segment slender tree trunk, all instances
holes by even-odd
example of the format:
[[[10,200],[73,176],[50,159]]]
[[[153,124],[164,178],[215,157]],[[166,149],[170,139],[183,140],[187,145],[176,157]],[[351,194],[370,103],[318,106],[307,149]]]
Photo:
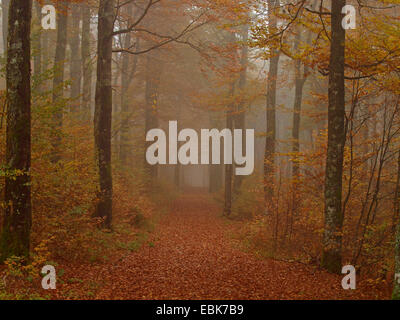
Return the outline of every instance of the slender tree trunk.
[[[137,69],[138,63],[138,55],[134,55],[131,63],[130,64],[129,54],[123,58],[122,64],[123,66],[122,73],[121,86],[122,90],[121,95],[121,130],[120,139],[119,158],[122,164],[126,166],[132,158],[133,154],[133,146],[131,140],[132,127],[131,123],[132,113],[133,113],[132,104],[129,100],[129,87],[133,79]],[[137,51],[139,48],[139,39],[137,39],[135,44]]]
[[[42,72],[47,71],[49,67],[51,58],[49,57],[54,56],[49,52],[50,50],[50,40],[52,32],[53,31],[47,30],[42,30],[41,43],[41,68]],[[41,87],[45,89],[46,91],[50,87],[51,81],[47,79],[43,82]]]
[[[90,119],[91,109],[92,79],[91,49],[90,40],[90,32],[91,12],[90,8],[88,4],[82,3],[82,24],[81,47],[82,75],[83,86],[81,109],[82,107],[82,115],[83,119],[88,121]]]
[[[400,191],[399,193],[400,187],[400,151],[398,152],[397,177],[396,190],[394,202],[395,202],[395,216],[397,220],[397,229],[395,241],[395,274],[400,276]],[[392,295],[392,299],[396,300],[400,300],[400,277],[395,276],[397,277],[394,282],[393,292]]]
[[[304,65],[302,70],[302,63],[300,59],[294,60],[295,66],[295,92],[293,112],[292,142],[292,151],[296,160],[292,164],[292,207],[290,211],[288,208],[287,215],[287,222],[285,234],[285,238],[288,234],[289,242],[291,237],[293,229],[294,220],[301,202],[299,191],[300,167],[298,160],[299,160],[300,144],[300,133],[301,117],[303,94],[304,87],[308,74],[308,67]],[[303,30],[300,26],[297,31],[298,32],[295,38],[295,42],[294,51],[296,52],[302,39],[302,34]],[[307,37],[306,43],[310,45],[311,34]],[[316,5],[318,0],[315,0],[311,7],[313,9]]]
[[[112,118],[112,129],[111,129],[113,133],[111,142],[112,146],[112,153],[118,154],[120,150],[120,131],[116,128],[116,125],[121,123],[121,107],[120,105],[121,99],[116,99],[122,95],[122,91],[121,90],[118,92],[117,88],[121,88],[122,82],[121,78],[122,70],[121,68],[122,58],[121,56],[114,56],[112,64],[112,89],[113,87],[112,95],[112,99],[113,103],[112,110],[113,117]]]
[[[35,75],[40,75],[42,71],[42,62],[41,57],[42,59],[41,35],[42,33],[40,29],[37,34],[35,36],[34,43],[33,45],[35,50],[34,61],[34,71]],[[40,26],[41,20],[41,10],[42,8],[40,4],[36,0],[34,6],[36,19],[35,19]]]
[[[232,194],[233,184],[232,186],[233,178],[233,164],[225,164],[225,194],[224,211],[224,215],[229,216],[231,215],[232,207]],[[233,133],[234,126],[233,105],[232,103],[226,113],[226,128]],[[230,96],[233,97],[235,89],[235,85],[233,82],[231,90]],[[225,150],[231,146],[224,145]],[[224,143],[226,144],[226,140]]]
[[[2,25],[3,41],[3,45],[4,53],[6,53],[7,49],[7,44],[8,30],[8,26],[9,10],[10,0],[2,0]]]
[[[295,154],[295,158],[297,158],[300,151],[300,135],[301,113],[302,106],[303,90],[306,79],[305,76],[305,72],[301,75],[301,61],[295,61],[295,87],[294,110],[293,114],[292,143],[292,153]],[[292,194],[293,192],[292,210],[291,225],[293,222],[293,217],[296,213],[299,205],[298,196],[298,188],[300,173],[300,169],[299,162],[294,161],[292,165],[292,173],[293,187]]]
[[[271,48],[271,54],[268,77],[266,121],[267,125],[264,161],[264,189],[266,212],[270,213],[273,200],[273,185],[274,173],[274,161],[276,134],[276,99],[277,81],[279,61],[280,56],[278,50]],[[277,25],[277,21],[273,11],[276,6],[276,0],[268,0],[269,18],[271,32],[275,32]]]
[[[341,273],[342,247],[342,228],[343,224],[342,201],[342,188],[343,158],[345,139],[345,128],[344,124],[345,114],[345,88],[344,71],[345,49],[345,31],[341,25],[343,16],[342,9],[346,5],[346,0],[336,0],[332,1],[331,20],[331,45],[329,85],[328,126],[328,145],[326,165],[325,192],[325,225],[323,247],[322,266],[329,271],[335,273]]]
[[[130,60],[130,54],[123,53],[122,57],[121,72],[121,114],[120,112],[121,120],[120,142],[119,155],[120,161],[122,166],[126,167],[128,165],[131,158],[132,151],[132,147],[129,142],[130,136],[129,116],[131,103],[130,105],[128,97],[129,79],[132,76],[129,74]],[[131,32],[124,35],[123,48],[131,48]],[[127,8],[127,16],[131,17],[133,12],[131,4]]]
[[[58,107],[54,114],[54,135],[52,143],[53,149],[52,161],[55,163],[61,160],[60,146],[61,142],[61,136],[59,131],[62,127],[63,117],[63,109],[61,104],[60,106],[60,101],[63,97],[63,88],[65,64],[67,39],[67,28],[68,6],[68,2],[59,0],[57,10],[57,38],[55,58],[54,62],[56,69],[55,75],[53,81],[53,92],[52,96],[53,104]]]
[[[243,99],[244,91],[246,86],[247,78],[248,52],[248,44],[247,46],[249,26],[246,24],[243,29],[242,34],[243,38],[243,42],[241,50],[241,62],[240,60],[241,69],[238,86],[238,87]],[[235,119],[235,129],[242,129],[242,154],[245,153],[246,147],[246,140],[245,127],[246,117],[244,102],[242,102],[238,105],[237,112]],[[236,175],[234,178],[234,182],[233,191],[236,196],[239,194],[243,179],[243,176]]]
[[[301,115],[303,92],[304,85],[306,79],[301,74],[301,62],[296,60],[295,72],[296,72],[295,85],[295,89],[294,110],[293,117],[292,140],[293,138],[292,147],[292,152],[298,154],[300,151],[300,133]],[[293,169],[292,176],[294,179],[298,179],[300,170],[298,162],[293,162]]]
[[[5,181],[5,201],[6,205],[0,244],[0,262],[12,256],[19,256],[28,259],[30,247],[30,233],[32,220],[31,205],[30,171],[31,163],[31,91],[30,82],[31,76],[30,55],[31,51],[30,40],[32,5],[31,0],[12,0],[9,9],[9,28],[6,78],[7,90],[6,90],[8,106],[7,112],[6,155],[7,168],[10,172]]]
[[[146,98],[145,123],[145,134],[151,130],[151,129],[158,128],[159,121],[158,120],[158,98],[160,81],[161,73],[161,63],[155,59],[147,55],[146,78],[146,90],[145,94]],[[150,186],[154,183],[157,177],[157,166],[148,164],[145,158],[145,166],[148,176],[150,180],[148,185]],[[146,146],[145,151],[151,144],[151,142],[146,142]]]
[[[71,111],[78,111],[79,107],[79,97],[81,93],[82,66],[80,50],[80,30],[81,12],[82,8],[80,4],[76,4],[72,4],[72,15],[70,35],[70,55],[70,77],[72,82],[71,87],[70,98],[74,99],[71,106]]]
[[[97,61],[97,80],[96,85],[94,129],[96,158],[97,162],[99,178],[99,199],[94,216],[104,218],[104,227],[111,228],[112,216],[112,179],[111,156],[111,137],[112,115],[112,54],[114,19],[114,0],[100,0],[98,16],[98,38]]]
[[[224,184],[223,179],[224,165],[223,163],[217,164],[212,164],[212,155],[210,151],[210,162],[209,167],[210,165],[209,176],[209,191],[210,193],[214,193],[220,191]],[[220,121],[210,118],[210,121],[212,128],[221,129],[221,126]],[[221,145],[220,143],[220,155],[224,154],[223,147],[222,143]]]

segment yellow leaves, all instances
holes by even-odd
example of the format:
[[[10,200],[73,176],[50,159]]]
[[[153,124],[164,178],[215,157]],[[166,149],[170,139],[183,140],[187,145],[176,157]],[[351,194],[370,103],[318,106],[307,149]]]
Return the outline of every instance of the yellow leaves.
[[[6,269],[7,274],[17,277],[30,277],[31,279],[35,279],[39,277],[41,268],[48,262],[51,255],[48,245],[56,238],[52,235],[50,238],[42,240],[39,245],[34,248],[33,253],[31,259],[28,263],[21,257],[12,256],[5,261]]]

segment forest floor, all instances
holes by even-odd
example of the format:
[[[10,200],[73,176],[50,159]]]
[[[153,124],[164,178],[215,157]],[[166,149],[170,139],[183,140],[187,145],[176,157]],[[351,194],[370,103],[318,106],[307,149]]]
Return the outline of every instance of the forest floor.
[[[239,228],[241,222],[231,221],[221,216],[221,209],[207,194],[188,194],[180,197],[173,203],[170,213],[163,215],[147,241],[137,250],[128,253],[113,262],[82,265],[66,267],[62,279],[69,280],[57,282],[57,288],[46,297],[52,299],[208,299],[375,299],[389,299],[389,292],[372,288],[362,281],[357,281],[357,290],[343,290],[341,286],[342,276],[330,274],[314,266],[300,263],[279,261],[271,259],[259,258],[251,252],[246,252],[240,242],[232,236]]]
[[[97,266],[97,270],[84,269],[88,278],[94,283],[95,291],[93,298],[98,299],[301,299],[384,299],[389,297],[387,292],[378,291],[359,281],[357,290],[343,290],[341,286],[341,276],[333,275],[315,267],[299,263],[277,261],[272,259],[261,259],[252,254],[241,249],[241,244],[231,236],[239,225],[220,216],[221,211],[217,204],[207,195],[199,194],[190,194],[182,196],[174,202],[171,212],[163,216],[152,236],[153,240],[113,265]]]

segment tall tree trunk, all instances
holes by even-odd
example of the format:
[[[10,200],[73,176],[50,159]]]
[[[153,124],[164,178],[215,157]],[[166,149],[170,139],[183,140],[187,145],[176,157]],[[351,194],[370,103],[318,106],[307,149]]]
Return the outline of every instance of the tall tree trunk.
[[[292,152],[297,159],[300,151],[300,135],[301,113],[302,106],[303,90],[306,79],[305,70],[303,74],[301,71],[301,61],[297,60],[295,63],[295,92],[293,114],[292,141]],[[298,187],[300,172],[300,167],[298,161],[294,161],[292,165],[293,194],[292,211],[294,214],[297,210],[298,204]]]
[[[57,106],[57,109],[54,114],[54,135],[52,143],[53,150],[52,161],[55,163],[61,159],[60,147],[61,141],[61,136],[59,130],[62,130],[63,112],[62,103],[60,106],[60,101],[62,100],[64,91],[63,88],[65,64],[67,39],[67,28],[68,6],[68,2],[59,0],[57,8],[57,38],[55,58],[54,62],[56,70],[53,80],[53,91],[52,95],[53,105]]]
[[[121,123],[119,157],[122,166],[126,167],[129,163],[129,159],[131,159],[132,150],[132,146],[129,142],[130,134],[129,118],[130,108],[131,104],[129,102],[128,95],[129,79],[131,76],[129,72],[130,54],[126,53],[122,53],[121,78],[121,110],[120,114],[121,118]],[[131,32],[124,35],[123,48],[131,48]],[[127,16],[131,18],[133,10],[131,5],[128,5],[127,10]]]
[[[397,179],[395,197],[394,201],[396,213],[395,211],[394,215],[397,220],[397,229],[395,241],[395,274],[400,276],[400,151],[398,152],[397,175]],[[397,277],[394,282],[393,292],[392,295],[392,299],[396,300],[400,300],[400,278]]]
[[[297,60],[295,63],[295,93],[293,113],[292,141],[292,152],[295,156],[296,160],[298,160],[298,155],[300,151],[300,135],[301,113],[302,106],[303,90],[306,79],[305,70],[303,74],[301,72],[301,61]],[[298,186],[299,186],[300,170],[299,162],[295,160],[292,165],[292,207],[290,221],[288,217],[288,223],[286,229],[289,233],[289,240],[293,229],[294,218],[297,214],[300,203],[299,193]],[[285,232],[285,236],[288,234]]]
[[[243,96],[246,85],[247,79],[248,51],[248,46],[247,42],[248,40],[248,36],[249,26],[246,24],[243,28],[242,34],[243,42],[241,50],[241,62],[240,60],[241,69],[238,86],[238,87],[243,99]],[[246,148],[245,119],[245,109],[244,102],[241,102],[238,106],[237,110],[237,114],[235,116],[235,129],[242,129],[242,154],[245,153]],[[233,191],[235,195],[239,194],[243,179],[243,176],[239,175],[235,175],[234,182]]]
[[[112,129],[111,129],[113,133],[111,142],[112,148],[112,153],[118,154],[120,147],[120,131],[115,126],[121,123],[121,109],[120,105],[121,99],[116,99],[122,95],[122,91],[117,92],[117,88],[121,87],[121,81],[122,68],[121,70],[122,57],[121,55],[113,57],[112,65],[112,89],[113,87],[112,95],[112,99],[113,103],[112,110],[113,117],[112,118]]]
[[[52,30],[42,30],[41,41],[41,68],[42,72],[47,71],[52,62],[50,57],[54,57],[54,56],[50,51],[50,40],[52,37],[53,32],[56,33]],[[53,81],[49,79],[45,79],[41,84],[41,87],[46,90],[48,90],[52,82]]]
[[[322,266],[329,271],[335,273],[341,273],[342,247],[342,234],[341,236],[343,222],[342,203],[342,188],[343,158],[345,139],[345,128],[344,124],[345,112],[345,85],[344,72],[345,50],[345,31],[341,24],[343,16],[342,9],[346,5],[346,0],[336,0],[332,1],[331,20],[331,48],[329,74],[329,94],[328,117],[328,145],[326,165],[325,190],[325,225],[323,247]]]
[[[300,61],[296,61],[295,96],[294,107],[293,122],[292,137],[293,141],[292,148],[292,152],[297,154],[300,150],[300,141],[299,143],[300,131],[301,113],[302,103],[303,89],[305,80],[299,75],[300,71]],[[292,176],[296,179],[299,175],[299,165],[296,161],[293,164],[293,171]]]
[[[132,103],[129,102],[129,94],[128,90],[131,83],[137,70],[138,62],[138,55],[134,55],[132,61],[129,58],[129,53],[123,57],[122,66],[123,66],[121,80],[121,125],[120,141],[119,156],[121,163],[126,166],[132,158],[133,154],[133,146],[131,140],[130,142],[132,129],[131,120],[133,111],[132,107]],[[135,44],[137,51],[139,48],[139,39],[138,37]],[[131,39],[130,39],[128,43],[131,43]]]
[[[70,66],[70,77],[72,82],[71,87],[70,98],[74,99],[71,107],[71,111],[78,111],[79,107],[79,97],[81,93],[82,65],[80,51],[80,32],[81,10],[82,8],[80,4],[72,4],[72,17],[70,35]]]
[[[300,134],[301,114],[303,94],[303,90],[306,79],[306,66],[304,72],[301,71],[301,66],[302,64],[300,60],[295,60],[295,92],[293,112],[292,143],[292,152],[297,155],[300,151]],[[298,179],[299,175],[299,163],[295,161],[293,164],[292,177],[294,179]],[[300,35],[297,40],[296,49],[300,40]]]
[[[158,98],[160,81],[161,73],[161,62],[149,56],[149,54],[147,55],[146,78],[146,84],[145,95],[146,99],[145,122],[145,134],[151,130],[151,129],[158,128],[159,123],[158,118]],[[155,181],[157,177],[157,166],[148,164],[145,158],[145,167],[148,175],[149,181],[149,186],[151,186]],[[146,146],[145,151],[151,144],[151,142],[146,142]]]
[[[273,184],[274,170],[274,161],[276,134],[276,99],[277,81],[279,61],[280,56],[278,50],[271,48],[271,55],[269,68],[267,92],[267,100],[266,121],[267,125],[264,161],[264,191],[266,211],[268,214],[272,203],[273,193]],[[273,12],[276,5],[277,0],[268,0],[270,30],[271,33],[275,32],[277,25],[277,20]]]
[[[82,80],[83,84],[82,91],[82,101],[81,105],[83,120],[90,120],[91,108],[90,109],[91,102],[92,80],[91,48],[90,43],[90,32],[91,12],[90,8],[88,4],[82,3],[82,24],[81,47],[82,75]]]
[[[232,212],[232,194],[233,184],[232,186],[233,178],[233,168],[234,170],[233,164],[225,164],[225,194],[224,211],[224,215],[230,216]],[[234,127],[233,102],[226,112],[226,128],[233,133]],[[232,83],[230,92],[230,96],[233,97],[235,89],[235,83]],[[225,139],[224,144],[224,149],[232,147],[226,145],[227,141]],[[232,150],[229,151],[232,152]]]
[[[30,233],[32,220],[31,205],[30,171],[31,163],[31,91],[30,82],[31,76],[30,55],[31,51],[30,40],[32,5],[31,0],[12,0],[9,9],[9,34],[8,39],[6,79],[7,88],[6,92],[8,105],[7,113],[6,154],[7,169],[12,173],[5,178],[5,201],[6,205],[0,244],[1,257],[0,261],[3,261],[9,257],[14,256],[29,258],[30,242]]]
[[[41,74],[42,68],[42,62],[41,57],[42,59],[41,36],[41,28],[40,26],[38,32],[35,36],[33,45],[35,50],[34,61],[34,73],[36,76]],[[41,10],[42,8],[39,2],[35,1],[34,3],[35,15],[35,19],[39,26],[41,25]]]
[[[9,8],[10,4],[10,0],[2,0],[2,25],[3,41],[3,45],[4,53],[6,53],[7,49],[8,28]]]
[[[210,152],[209,177],[209,192],[212,193],[218,192],[223,186],[223,179],[224,165],[223,163],[217,164],[212,164],[212,155]],[[220,129],[221,125],[218,120],[212,119],[211,117],[210,121],[212,128],[216,128]],[[224,147],[221,143],[220,146],[220,155],[224,154],[223,147]]]
[[[304,65],[302,70],[302,63],[300,59],[296,59],[295,62],[295,94],[293,112],[293,117],[292,140],[293,138],[292,147],[292,152],[296,154],[300,153],[300,135],[301,115],[303,94],[303,90],[308,74],[308,67]],[[303,31],[301,27],[298,27],[298,32],[295,38],[294,53],[298,50],[299,45],[302,40],[302,33]],[[298,162],[293,162],[292,178],[297,180],[299,176],[300,167]],[[306,40],[306,44],[310,44],[311,40],[311,34],[309,34]],[[314,8],[317,3],[317,0],[315,0],[311,7]]]
[[[114,0],[100,0],[98,16],[98,37],[97,60],[97,80],[96,85],[94,129],[96,158],[97,162],[99,178],[99,198],[94,216],[104,218],[104,227],[111,228],[112,216],[112,179],[111,156],[111,137],[112,115],[112,56],[114,17]]]

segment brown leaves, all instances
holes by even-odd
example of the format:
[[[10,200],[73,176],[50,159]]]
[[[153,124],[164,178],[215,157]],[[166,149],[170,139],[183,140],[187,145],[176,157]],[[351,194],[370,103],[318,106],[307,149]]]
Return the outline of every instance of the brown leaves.
[[[180,198],[174,205],[170,214],[164,216],[154,237],[158,239],[153,246],[146,245],[111,268],[106,266],[97,277],[105,282],[95,298],[104,299],[339,299],[376,298],[376,294],[385,297],[383,293],[363,289],[363,283],[359,284],[360,290],[351,292],[341,289],[341,276],[332,275],[308,265],[267,259],[261,260],[234,247],[230,235],[239,226],[239,222],[228,223],[219,217],[220,209],[205,195],[193,194]]]
[[[190,194],[182,197],[175,202],[170,213],[163,216],[155,232],[150,234],[135,250],[109,250],[109,259],[88,263],[73,261],[57,264],[57,290],[47,291],[41,289],[39,282],[30,283],[14,281],[7,286],[20,293],[23,289],[26,296],[32,298],[40,295],[58,299],[224,299],[365,299],[388,298],[389,294],[381,286],[373,285],[368,281],[357,279],[357,291],[344,291],[341,286],[341,276],[330,274],[311,265],[256,257],[253,253],[240,250],[241,243],[231,237],[243,228],[243,222],[225,220],[220,217],[221,209],[205,194]],[[118,242],[128,242],[132,237],[131,233],[118,233]],[[128,208],[119,207],[116,212],[118,216]]]

